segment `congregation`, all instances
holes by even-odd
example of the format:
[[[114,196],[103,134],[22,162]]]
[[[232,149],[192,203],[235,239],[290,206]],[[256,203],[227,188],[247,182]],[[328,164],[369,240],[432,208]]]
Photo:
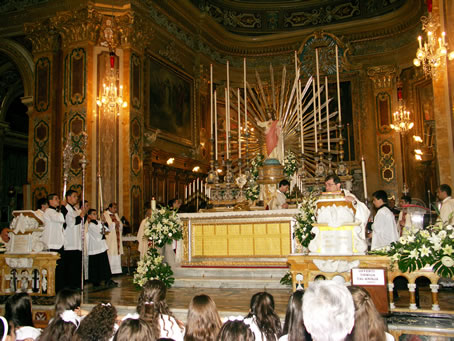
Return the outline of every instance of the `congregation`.
[[[266,292],[259,292],[253,295],[250,301],[250,309],[247,316],[231,316],[221,320],[215,303],[209,296],[202,294],[193,297],[188,308],[186,325],[175,317],[166,302],[166,286],[159,280],[150,280],[143,287],[139,296],[135,314],[119,315],[116,308],[110,303],[100,303],[93,307],[91,311],[85,311],[80,308],[81,300],[80,291],[72,289],[63,289],[56,295],[55,316],[44,330],[34,328],[31,313],[31,297],[26,293],[21,293],[10,296],[5,305],[5,316],[7,323],[3,332],[8,335],[6,340],[51,341],[63,340],[86,341],[100,341],[179,340],[206,341],[210,340],[271,341],[303,341],[307,340],[324,341],[395,340],[387,331],[386,323],[377,310],[369,293],[361,287],[347,287],[334,281],[315,281],[306,291],[297,290],[290,296],[283,326],[275,309],[273,296]]]

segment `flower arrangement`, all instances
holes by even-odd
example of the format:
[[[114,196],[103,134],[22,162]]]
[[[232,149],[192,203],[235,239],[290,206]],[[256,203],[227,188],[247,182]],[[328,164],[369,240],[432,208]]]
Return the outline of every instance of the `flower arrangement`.
[[[288,177],[286,178],[290,178],[293,176],[296,171],[298,167],[298,163],[296,155],[290,150],[289,149],[286,153],[284,160],[284,174]]]
[[[183,235],[182,222],[178,216],[176,211],[165,208],[161,208],[161,209],[153,211],[152,215],[149,219],[148,225],[144,232],[144,233],[153,244],[158,247],[162,247],[166,244],[171,244],[174,240],[178,240],[182,239]]]
[[[168,289],[174,283],[173,272],[171,268],[168,264],[163,263],[163,256],[160,256],[157,250],[153,248],[150,248],[144,258],[140,260],[137,264],[137,268],[133,278],[133,283],[141,287],[146,284],[149,280],[158,279],[162,281]]]
[[[443,277],[452,277],[454,274],[454,229],[452,225],[445,224],[438,222],[433,225],[429,226],[425,229],[421,229],[413,228],[407,229],[407,233],[396,242],[382,249],[368,252],[374,254],[390,256],[392,261],[396,263],[402,272],[419,270],[427,266],[431,266],[434,272]]]
[[[316,202],[318,198],[318,194],[314,191],[310,191],[304,196],[300,206],[300,211],[295,217],[297,224],[294,231],[294,238],[295,236],[303,248],[307,248],[310,242],[310,241],[314,239],[315,235],[312,231],[313,224],[317,220],[315,219],[316,207]]]
[[[263,167],[263,162],[265,158],[264,155],[259,153],[251,160],[251,179],[250,179],[245,191],[245,195],[248,200],[254,201],[258,199],[260,194],[260,188],[259,184],[257,184],[256,180],[257,180],[259,173],[259,169],[262,165]]]
[[[148,220],[148,224],[143,234],[146,235],[152,244],[144,258],[138,262],[136,271],[132,282],[139,286],[143,286],[148,281],[152,279],[158,279],[164,282],[168,288],[174,283],[173,272],[170,266],[162,261],[164,257],[160,255],[157,249],[171,243],[175,240],[181,240],[183,237],[183,225],[176,211],[166,208],[152,211],[152,215]]]

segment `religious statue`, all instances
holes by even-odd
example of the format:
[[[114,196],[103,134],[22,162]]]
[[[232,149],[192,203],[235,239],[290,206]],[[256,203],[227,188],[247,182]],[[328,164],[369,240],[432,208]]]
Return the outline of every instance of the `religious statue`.
[[[273,158],[278,160],[282,165],[284,160],[283,149],[284,151],[283,142],[283,136],[280,121],[271,119],[263,122],[257,121],[257,125],[265,129],[266,149],[268,158]]]

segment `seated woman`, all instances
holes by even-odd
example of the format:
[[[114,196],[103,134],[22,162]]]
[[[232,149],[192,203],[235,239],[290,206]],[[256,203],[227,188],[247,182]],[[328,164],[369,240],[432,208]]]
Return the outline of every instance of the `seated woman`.
[[[138,318],[127,318],[122,321],[120,326],[113,339],[113,341],[143,341],[141,340],[153,341],[158,340],[156,336],[153,332],[153,330],[149,324],[145,320]]]
[[[229,341],[233,340],[238,341],[252,341],[256,340],[252,331],[249,326],[242,320],[232,320],[226,322],[222,327],[216,340],[219,341]]]
[[[279,341],[307,341],[312,340],[310,336],[307,332],[304,326],[302,304],[304,292],[303,290],[296,290],[291,296],[288,303],[283,331],[283,335],[279,339]]]
[[[249,324],[255,336],[255,341],[272,341],[277,340],[281,335],[281,327],[280,320],[274,309],[274,299],[271,294],[264,292],[259,292],[252,296],[250,304],[250,311],[243,322]]]
[[[116,321],[117,317],[117,309],[109,303],[106,304],[102,303],[95,306],[87,316],[81,321],[80,325],[75,334],[73,340],[76,341],[107,341],[111,339],[117,329]]]
[[[355,323],[352,332],[348,335],[347,340],[352,341],[393,341],[394,337],[388,333],[386,323],[377,310],[372,299],[367,291],[363,287],[350,286],[348,289],[352,295],[355,308]]]
[[[214,340],[218,334],[222,324],[215,302],[207,295],[198,295],[193,297],[190,303],[188,311],[186,328],[186,332],[184,337],[185,341],[197,341]]]
[[[139,296],[137,308],[136,309],[141,318],[147,321],[152,327],[155,334],[162,338],[170,338],[176,341],[182,341],[184,333],[184,324],[175,318],[169,308],[165,300],[167,289],[163,282],[159,280],[151,280],[144,285],[142,291]]]
[[[10,330],[9,336],[16,335],[16,340],[36,340],[39,336],[42,330],[34,328],[32,316],[32,306],[31,297],[26,293],[19,293],[8,297],[8,298],[5,304],[5,317],[8,322]]]

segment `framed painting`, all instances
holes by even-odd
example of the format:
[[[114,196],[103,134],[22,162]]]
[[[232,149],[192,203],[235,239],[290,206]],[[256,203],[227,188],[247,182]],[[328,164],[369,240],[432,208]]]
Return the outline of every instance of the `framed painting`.
[[[148,64],[149,114],[148,124],[150,128],[160,130],[158,137],[187,146],[192,146],[194,133],[193,131],[194,113],[193,104],[194,80],[186,74],[174,68],[149,55]]]

